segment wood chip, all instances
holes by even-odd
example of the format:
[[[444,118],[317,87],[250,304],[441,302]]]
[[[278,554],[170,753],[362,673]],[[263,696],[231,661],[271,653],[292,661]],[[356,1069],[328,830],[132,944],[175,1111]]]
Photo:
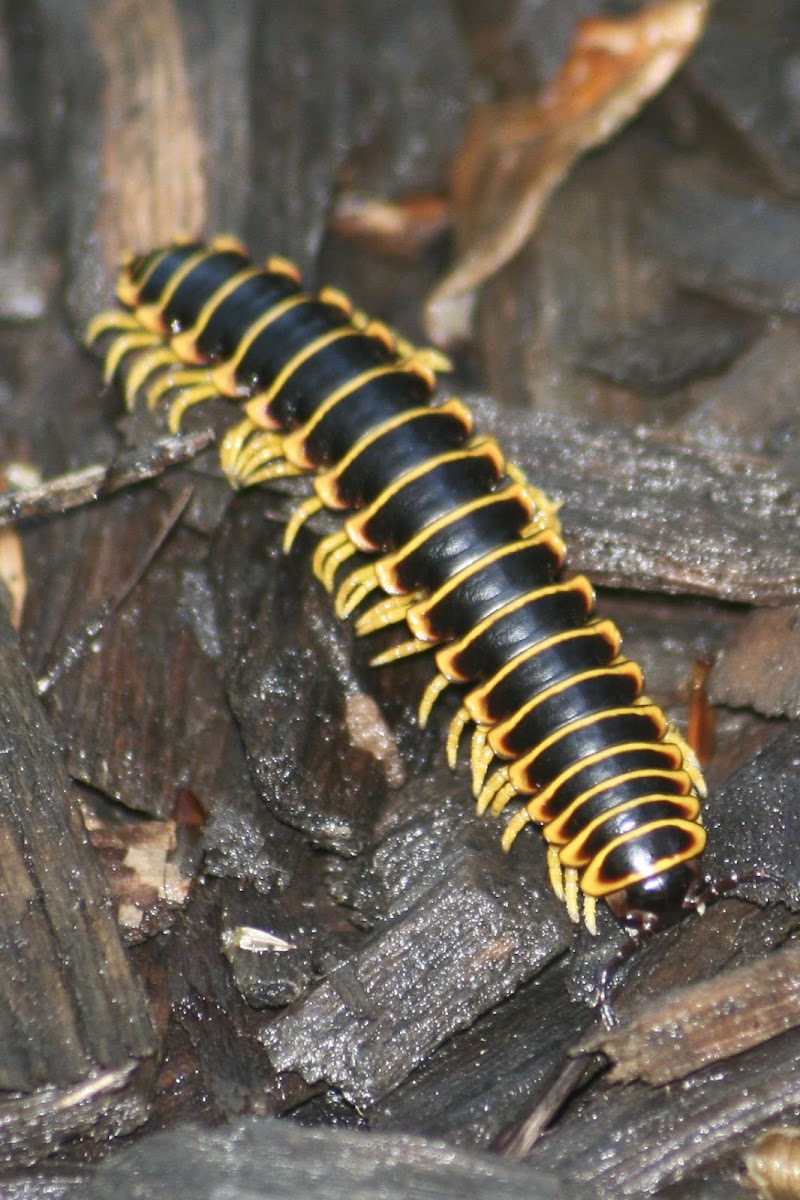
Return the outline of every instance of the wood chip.
[[[769,958],[690,987],[678,989],[662,1002],[648,1006],[634,1019],[617,1030],[597,1032],[579,1046],[580,1052],[601,1050],[613,1063],[608,1079],[616,1083],[628,1083],[638,1078],[656,1086],[679,1080],[713,1062],[724,1061],[800,1024],[800,947],[792,946],[777,951]]]

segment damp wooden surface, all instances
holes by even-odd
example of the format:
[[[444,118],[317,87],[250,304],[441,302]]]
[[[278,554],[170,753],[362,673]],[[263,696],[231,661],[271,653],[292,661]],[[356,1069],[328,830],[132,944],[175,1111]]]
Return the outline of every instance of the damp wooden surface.
[[[3,846],[0,918],[2,950],[2,1052],[0,1056],[2,1163],[6,1166],[37,1159],[79,1135],[105,1140],[110,1132],[128,1132],[146,1120],[156,1044],[142,987],[128,963],[100,870],[88,844],[75,793],[67,775],[53,732],[42,712],[15,635],[4,611],[0,616],[0,650],[2,769],[0,773],[0,834]]]
[[[151,1117],[126,1150],[110,1138],[100,1168],[86,1143],[8,1183],[8,1196],[135,1195],[137,1172],[149,1171],[148,1187],[210,1196],[221,1177],[233,1198],[274,1183],[270,1195],[394,1195],[413,1184],[430,1195],[713,1198],[731,1194],[740,1158],[760,1130],[796,1107],[797,1030],[792,1029],[667,1087],[613,1087],[598,1073],[521,1166],[480,1154],[547,1089],[592,1025],[595,975],[623,938],[604,910],[598,940],[574,931],[547,884],[543,849],[533,830],[504,857],[496,820],[476,821],[465,768],[451,774],[442,761],[447,710],[422,733],[413,717],[432,665],[414,661],[379,671],[310,577],[311,534],[285,559],[278,550],[291,498],[272,491],[232,497],[209,452],[183,469],[91,508],[23,528],[28,601],[20,636],[34,677],[47,671],[68,638],[134,570],[181,487],[195,488],[187,515],[110,627],[44,700],[97,849],[73,867],[102,924],[96,864],[102,864],[161,1047],[150,1079],[134,1069],[124,1105],[99,1091],[90,1118],[118,1129]],[[451,383],[537,484],[560,499],[571,568],[615,589],[600,599],[647,670],[648,691],[682,720],[694,661],[728,654],[711,682],[720,710],[707,816],[712,874],[756,866],[796,881],[800,872],[798,744],[796,699],[774,657],[800,591],[800,451],[796,112],[779,81],[791,75],[792,0],[726,0],[686,69],[635,124],[572,171],[530,245],[483,289],[471,346]],[[446,240],[391,256],[332,233],[325,224],[342,192],[393,198],[442,196],[472,98],[529,93],[559,68],[576,19],[614,7],[582,0],[451,5],[434,20],[423,2],[292,5],[161,0],[143,12],[124,0],[43,0],[30,7],[9,5],[0,32],[0,422],[4,461],[33,465],[45,476],[111,460],[123,443],[150,441],[160,430],[146,414],[125,420],[77,341],[87,318],[109,303],[117,254],[187,229],[238,232],[255,252],[294,255],[311,281],[345,286],[359,305],[419,338],[425,296],[450,260]],[[676,987],[743,968],[797,937],[796,914],[729,900],[652,942],[617,999],[622,1024]],[[96,1025],[123,1064],[151,1053],[133,981],[119,1000],[132,1025]],[[41,1045],[46,1082],[60,1088],[76,1045],[51,1021]],[[35,1160],[76,1114],[66,1109],[62,1124],[18,1124],[14,1152]],[[127,979],[116,949],[86,980]],[[24,1062],[32,1037],[5,1039],[7,1062]],[[225,428],[231,410],[221,405],[191,422]],[[59,871],[41,875],[43,901],[56,902]],[[47,785],[24,807],[29,816],[57,796]],[[22,714],[9,706],[9,739],[22,737]],[[0,923],[16,920],[3,893]],[[360,1138],[332,1125],[375,1129]],[[25,986],[18,961],[8,986]]]

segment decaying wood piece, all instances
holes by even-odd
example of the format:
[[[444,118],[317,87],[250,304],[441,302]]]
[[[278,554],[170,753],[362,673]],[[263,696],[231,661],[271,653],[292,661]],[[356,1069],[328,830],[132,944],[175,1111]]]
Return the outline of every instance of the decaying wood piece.
[[[0,493],[0,528],[18,523],[22,519],[35,518],[65,511],[152,478],[168,468],[188,461],[214,442],[214,433],[210,430],[179,436],[161,438],[146,446],[122,453],[110,463],[93,465],[35,484]]]
[[[560,1173],[566,1170],[577,1189],[590,1183],[597,1197],[643,1197],[672,1186],[678,1196],[695,1197],[704,1195],[696,1175],[714,1171],[716,1163],[728,1156],[738,1159],[747,1140],[785,1112],[794,1112],[800,1099],[800,1037],[796,1028],[726,1062],[724,1069],[715,1064],[700,1070],[688,1081],[657,1089],[641,1082],[608,1089],[590,1108],[580,1105],[544,1135],[525,1162]],[[736,1195],[733,1178],[725,1195]]]
[[[656,1086],[681,1079],[711,1063],[728,1059],[800,1024],[800,948],[792,946],[775,951],[770,958],[672,993],[664,1000],[647,1006],[621,1028],[595,1033],[580,1044],[579,1052],[603,1051],[612,1062],[609,1082],[626,1083],[638,1078]]]
[[[522,416],[501,414],[492,402],[473,402],[484,428],[504,427],[507,452],[546,493],[564,501],[561,512],[571,568],[585,570],[598,584],[710,596],[720,599],[761,604],[779,603],[800,595],[800,490],[760,455],[725,450],[719,443],[707,449],[654,433],[587,421],[571,421],[545,413]]]
[[[5,617],[0,617],[0,738],[4,752],[0,761],[0,800],[2,967],[0,974],[0,1086],[6,1094],[0,1102],[0,1161],[33,1160],[79,1134],[105,1136],[109,1130],[126,1131],[141,1123],[147,1115],[147,1062],[156,1047],[142,990],[129,965],[57,746],[39,705],[15,637]]]
[[[731,774],[714,792],[705,809],[709,841],[707,859],[715,876],[720,878],[731,872],[758,869],[797,887],[800,872],[800,722],[794,721],[785,725],[777,724],[777,735]],[[788,902],[788,898],[774,887],[750,884],[745,887],[748,894],[768,895]]]
[[[109,272],[115,271],[121,252],[170,239],[178,229],[191,233],[205,228],[208,212],[202,136],[192,98],[181,27],[173,0],[153,0],[144,8],[133,0],[106,0],[88,7],[90,33],[101,54],[106,73],[101,140],[102,177],[105,182],[100,201],[99,222]]]
[[[690,62],[687,73],[693,86],[736,133],[761,168],[765,168],[778,190],[797,196],[800,191],[800,149],[798,145],[795,99],[785,86],[800,36],[800,11],[793,0],[766,0],[758,6],[757,19],[749,0],[728,0],[717,6],[707,34]]]
[[[438,873],[413,901],[410,906],[361,945],[301,1000],[264,1029],[261,1036],[277,1069],[297,1071],[310,1081],[326,1079],[359,1107],[368,1107],[400,1083],[447,1035],[468,1024],[568,947],[572,933],[569,921],[531,861],[528,878],[498,848],[496,830],[484,823],[445,851],[440,845]],[[422,801],[421,780],[413,788]]]
[[[247,1],[223,7],[209,0],[192,5],[191,17],[173,0],[161,0],[145,9],[130,0],[75,0],[70,4],[41,0],[24,14],[9,10],[11,38],[26,40],[35,29],[43,45],[31,77],[19,80],[29,106],[29,119],[40,125],[35,151],[41,163],[68,188],[65,218],[70,283],[68,301],[77,329],[99,308],[122,249],[134,249],[180,232],[198,233],[204,227],[241,229],[250,174],[245,74],[240,68],[246,53],[251,6]]]
[[[83,1194],[87,1200],[103,1200],[111,1194],[118,1200],[135,1200],[145,1194],[149,1200],[172,1200],[177,1195],[209,1198],[223,1195],[231,1200],[269,1196],[269,1200],[298,1200],[305,1197],[321,1200],[466,1200],[590,1200],[592,1188],[578,1188],[544,1168],[535,1171],[483,1154],[456,1149],[443,1143],[403,1135],[372,1135],[337,1129],[301,1129],[289,1122],[245,1120],[215,1131],[192,1125],[157,1135],[110,1158],[87,1179]]]

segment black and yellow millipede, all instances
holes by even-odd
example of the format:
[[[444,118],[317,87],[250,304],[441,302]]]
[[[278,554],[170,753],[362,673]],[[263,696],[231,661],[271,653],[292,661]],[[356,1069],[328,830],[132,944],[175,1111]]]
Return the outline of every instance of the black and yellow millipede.
[[[315,573],[333,595],[338,616],[355,615],[359,635],[403,624],[411,635],[372,661],[377,665],[433,648],[437,671],[420,700],[419,719],[424,726],[437,699],[452,686],[462,697],[447,738],[448,759],[454,767],[462,735],[470,724],[472,783],[479,811],[500,814],[513,799],[519,804],[501,839],[506,850],[530,821],[540,826],[547,844],[551,883],[573,917],[595,931],[597,899],[604,898],[618,919],[640,934],[670,924],[702,901],[699,860],[706,841],[699,811],[705,787],[693,752],[662,711],[644,694],[641,668],[622,654],[620,633],[612,622],[594,615],[594,592],[586,577],[560,578],[565,553],[556,506],[506,460],[494,437],[474,432],[472,415],[459,399],[434,400],[438,363],[435,352],[418,349],[358,311],[338,289],[306,293],[294,265],[280,257],[256,267],[236,241],[221,237],[208,245],[188,240],[126,259],[118,285],[119,306],[98,316],[88,328],[87,343],[104,357],[106,380],[120,383],[128,404],[166,405],[173,430],[190,406],[219,395],[243,403],[243,413],[221,442],[221,464],[236,487],[288,477],[307,477],[311,487],[285,529],[287,551],[304,522],[324,508],[340,519],[339,529],[319,542],[312,562]]]

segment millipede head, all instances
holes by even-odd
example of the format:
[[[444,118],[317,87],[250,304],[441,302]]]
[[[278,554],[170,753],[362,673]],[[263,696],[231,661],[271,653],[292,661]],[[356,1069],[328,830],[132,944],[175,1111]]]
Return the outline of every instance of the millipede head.
[[[634,883],[616,892],[609,893],[604,897],[612,911],[619,920],[638,935],[646,936],[677,923],[690,910],[695,910],[702,903],[705,892],[705,884],[699,862],[696,858],[671,867],[659,873]]]

